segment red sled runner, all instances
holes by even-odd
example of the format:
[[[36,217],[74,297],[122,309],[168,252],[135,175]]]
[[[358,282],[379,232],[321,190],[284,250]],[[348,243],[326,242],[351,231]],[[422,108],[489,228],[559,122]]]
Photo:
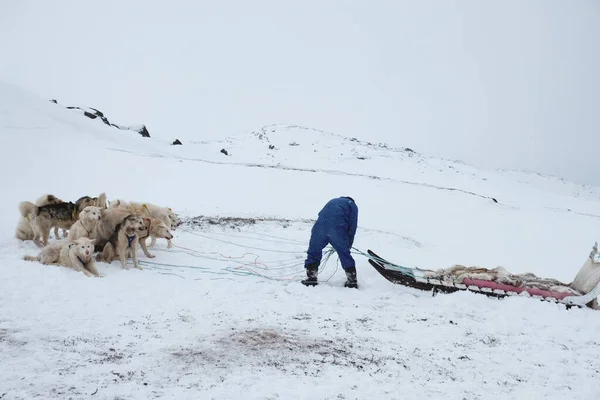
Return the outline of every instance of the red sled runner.
[[[600,282],[595,282],[593,288],[586,293],[579,292],[568,285],[554,280],[539,279],[543,282],[550,281],[557,290],[545,290],[542,285],[528,286],[523,284],[518,286],[496,281],[464,277],[455,280],[447,275],[436,277],[436,271],[423,270],[401,266],[382,258],[372,251],[368,249],[369,262],[384,278],[393,283],[425,291],[431,291],[435,296],[438,292],[451,293],[459,291],[470,291],[491,297],[502,298],[510,296],[518,296],[529,297],[544,301],[565,304],[568,309],[573,306],[582,307],[587,305],[598,310],[596,299],[600,294]],[[580,272],[587,272],[591,269],[600,268],[600,260],[596,260],[598,253],[596,243]],[[536,278],[532,273],[528,275]]]

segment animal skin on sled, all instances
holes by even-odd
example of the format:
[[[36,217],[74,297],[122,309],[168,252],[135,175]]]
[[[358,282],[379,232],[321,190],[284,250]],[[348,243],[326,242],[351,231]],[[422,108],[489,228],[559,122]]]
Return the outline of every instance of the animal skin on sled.
[[[531,273],[521,274],[510,274],[502,267],[491,270],[478,267],[467,267],[456,265],[450,268],[433,271],[406,267],[392,263],[382,258],[368,249],[369,263],[383,276],[392,283],[427,291],[451,293],[462,290],[467,290],[495,297],[504,297],[508,296],[525,294],[547,301],[556,301],[566,304],[567,308],[576,305],[580,307],[586,305],[591,308],[599,310],[597,298],[600,294],[600,257],[596,242],[591,252],[571,284],[566,284],[557,280],[538,277]]]
[[[587,259],[572,282],[568,284],[559,281],[555,279],[539,277],[532,273],[512,274],[502,267],[498,267],[490,270],[478,267],[467,267],[460,265],[455,265],[447,269],[441,269],[434,271],[424,271],[423,277],[427,278],[438,279],[443,282],[461,282],[465,279],[490,281],[519,288],[528,287],[553,292],[566,293],[574,295],[580,295],[588,293],[596,287],[600,281],[600,262],[597,243],[595,243]]]
[[[450,268],[424,272],[423,277],[433,279],[438,279],[443,282],[463,282],[464,279],[490,281],[520,288],[523,287],[535,288],[551,292],[555,292],[568,293],[574,295],[579,295],[583,293],[572,288],[569,284],[561,282],[555,279],[539,277],[532,273],[514,274],[509,273],[505,268],[499,267],[492,269],[488,269],[477,267],[467,267],[460,265],[455,265]]]

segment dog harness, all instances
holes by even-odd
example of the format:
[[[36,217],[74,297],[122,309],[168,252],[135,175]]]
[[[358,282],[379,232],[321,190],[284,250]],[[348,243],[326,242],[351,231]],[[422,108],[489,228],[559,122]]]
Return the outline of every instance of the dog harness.
[[[134,239],[135,239],[135,235],[131,236],[125,235],[127,237],[128,241],[128,247],[131,247],[131,245]]]
[[[89,260],[87,263],[82,260],[78,255],[77,258],[81,263],[81,265],[82,263],[84,267],[87,267],[88,263],[89,265]]]
[[[131,209],[135,212],[144,212],[142,211],[146,210],[150,213],[146,204],[142,204],[141,207],[131,207]]]
[[[83,228],[87,233],[87,237],[89,238],[91,234],[91,231],[88,231],[87,228],[86,228],[81,220],[78,220],[78,221]]]

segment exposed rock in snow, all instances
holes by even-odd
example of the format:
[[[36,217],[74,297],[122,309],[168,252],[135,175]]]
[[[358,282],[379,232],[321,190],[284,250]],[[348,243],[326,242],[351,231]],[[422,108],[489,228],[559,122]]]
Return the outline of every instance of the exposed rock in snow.
[[[67,109],[81,111],[83,115],[91,119],[101,118],[99,119],[107,125],[123,130],[129,130],[134,131],[138,133],[143,137],[149,138],[150,136],[146,126],[141,124],[135,125],[127,126],[115,124],[110,122],[106,116],[100,111],[94,108],[90,107],[66,106]],[[53,99],[52,98],[51,102],[58,104],[57,100]]]

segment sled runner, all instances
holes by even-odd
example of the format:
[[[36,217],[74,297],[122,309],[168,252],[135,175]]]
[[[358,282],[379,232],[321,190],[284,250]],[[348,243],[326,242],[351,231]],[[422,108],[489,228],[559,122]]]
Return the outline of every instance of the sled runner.
[[[435,296],[438,292],[449,293],[460,291],[469,291],[492,297],[502,298],[509,296],[524,296],[546,301],[564,304],[569,308],[573,306],[583,307],[597,298],[600,294],[600,282],[588,293],[583,294],[571,288],[566,284],[558,290],[545,290],[539,287],[527,286],[516,286],[498,282],[492,280],[476,279],[465,277],[453,280],[445,276],[441,279],[435,277],[435,271],[425,270],[401,266],[382,258],[372,251],[368,249],[369,262],[384,278],[393,283],[425,291],[432,291]],[[589,262],[596,264],[600,263],[594,259],[597,253],[597,243],[584,266]]]

